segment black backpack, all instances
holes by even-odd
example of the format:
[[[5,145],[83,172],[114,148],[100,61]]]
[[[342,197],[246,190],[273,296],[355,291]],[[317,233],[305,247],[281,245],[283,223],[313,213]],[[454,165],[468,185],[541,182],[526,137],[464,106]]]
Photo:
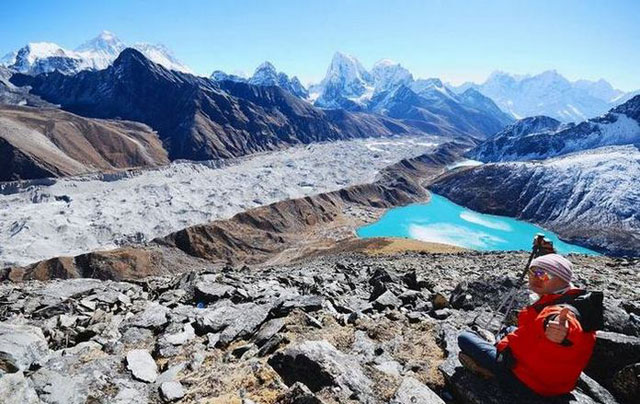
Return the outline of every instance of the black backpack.
[[[584,331],[589,332],[603,329],[604,323],[604,318],[603,299],[604,295],[602,291],[596,291],[590,292],[582,290],[577,293],[565,294],[552,301],[541,304],[534,304],[533,307],[539,314],[545,307],[557,305],[562,307],[566,307],[573,312],[579,321]]]

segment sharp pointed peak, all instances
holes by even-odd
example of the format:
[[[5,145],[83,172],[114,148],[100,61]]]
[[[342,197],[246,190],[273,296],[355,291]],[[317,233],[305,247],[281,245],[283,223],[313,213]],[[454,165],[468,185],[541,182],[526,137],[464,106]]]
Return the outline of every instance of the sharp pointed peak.
[[[135,62],[142,64],[148,65],[153,64],[143,53],[136,49],[128,47],[123,50],[115,60],[112,65],[116,67],[126,63]]]
[[[359,63],[358,59],[354,56],[340,51],[336,51],[333,56],[332,61],[338,61],[347,60],[351,62],[358,63]]]
[[[262,63],[256,68],[256,71],[263,70],[271,70],[276,71],[275,67],[271,62],[267,61],[266,61]]]
[[[107,30],[102,30],[97,37],[97,38],[108,39],[112,39],[116,38],[117,40],[117,36],[112,32]]]
[[[397,66],[401,66],[401,64],[391,59],[385,58],[379,60],[374,64],[374,68],[377,67]]]

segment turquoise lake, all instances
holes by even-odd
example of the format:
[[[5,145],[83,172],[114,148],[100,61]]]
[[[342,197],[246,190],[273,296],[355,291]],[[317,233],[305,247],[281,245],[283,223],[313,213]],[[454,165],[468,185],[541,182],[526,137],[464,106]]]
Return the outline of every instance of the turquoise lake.
[[[598,255],[598,253],[586,248],[561,241],[554,233],[529,223],[508,217],[483,214],[462,207],[439,195],[432,194],[431,202],[424,204],[416,204],[392,209],[386,212],[378,222],[359,228],[356,233],[360,238],[377,237],[392,237],[409,238],[429,242],[450,244],[474,250],[489,251],[501,250],[503,251],[520,250],[530,251],[534,236],[538,233],[544,233],[547,238],[552,240],[557,252],[561,254],[576,253]]]

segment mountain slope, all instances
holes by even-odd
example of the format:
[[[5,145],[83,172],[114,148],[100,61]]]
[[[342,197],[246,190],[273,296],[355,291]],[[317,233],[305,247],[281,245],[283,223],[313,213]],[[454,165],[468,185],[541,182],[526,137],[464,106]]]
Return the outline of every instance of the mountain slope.
[[[106,171],[124,168],[161,165],[169,162],[166,152],[158,138],[146,125],[132,122],[112,121],[83,118],[54,108],[36,108],[2,105],[0,109],[0,175],[0,181],[83,174],[98,171]]]
[[[577,125],[560,125],[560,122],[548,117],[536,117],[523,119],[506,128],[468,153],[468,157],[486,162],[499,161],[542,159],[565,154],[575,151],[584,150],[609,145],[616,145],[640,143],[640,95],[617,107],[601,117],[588,120]]]
[[[39,97],[29,93],[26,88],[20,88],[12,84],[10,80],[14,73],[14,72],[4,67],[0,66],[0,104],[18,105],[41,106],[47,106],[54,107]]]
[[[56,71],[66,74],[74,74],[84,70],[101,70],[107,68],[127,46],[111,32],[103,31],[100,35],[82,44],[74,50],[67,50],[54,43],[44,42],[38,42],[30,43],[15,52],[5,56],[2,61],[2,65],[20,73],[31,74],[38,74]],[[190,69],[177,60],[165,46],[142,43],[137,43],[131,46],[138,50],[151,60],[169,69],[190,73]]]
[[[369,110],[376,113],[389,116],[394,118],[421,121],[431,126],[434,133],[458,133],[483,138],[500,130],[512,120],[496,108],[498,115],[493,116],[493,113],[467,106],[456,96],[443,92],[444,86],[438,87],[428,87],[422,88],[420,94],[416,93],[409,87],[402,85],[391,91],[379,93],[372,98],[369,104]]]
[[[500,130],[506,125],[512,122],[513,118],[503,112],[488,98],[477,92],[472,92],[459,96],[450,90],[438,79],[414,79],[412,74],[400,64],[387,60],[380,60],[369,73],[356,58],[336,52],[323,81],[311,89],[311,100],[315,100],[314,105],[324,108],[339,108],[353,111],[370,112],[399,119],[410,120],[434,133],[441,134],[462,134],[483,138]]]
[[[532,76],[517,76],[502,72],[495,72],[482,84],[466,83],[456,88],[457,92],[462,92],[470,88],[474,88],[486,96],[491,98],[502,110],[518,118],[541,115],[545,115],[564,122],[578,122],[601,115],[613,107],[629,99],[633,94],[614,89],[607,81],[601,80],[594,82],[586,80],[571,82],[555,71],[548,71]]]
[[[554,231],[563,239],[614,255],[639,255],[640,249],[640,189],[636,184],[640,174],[640,150],[635,146],[612,146],[570,154],[538,162],[522,162],[494,163],[456,172],[440,180],[430,187],[433,191],[471,209],[486,213],[510,216],[530,221]]]
[[[293,144],[367,136],[381,136],[406,133],[420,133],[420,131],[398,122],[392,129],[381,125],[374,131],[343,131],[322,111],[277,87],[265,87],[229,81],[216,83],[208,79],[168,70],[148,60],[137,50],[125,49],[111,67],[101,71],[85,71],[71,77],[55,72],[37,76],[16,75],[11,79],[16,85],[32,85],[32,92],[51,102],[59,104],[65,109],[84,116],[103,118],[120,118],[146,123],[157,131],[172,159],[202,160],[240,156],[255,152],[281,148]],[[353,117],[356,127],[359,119]]]

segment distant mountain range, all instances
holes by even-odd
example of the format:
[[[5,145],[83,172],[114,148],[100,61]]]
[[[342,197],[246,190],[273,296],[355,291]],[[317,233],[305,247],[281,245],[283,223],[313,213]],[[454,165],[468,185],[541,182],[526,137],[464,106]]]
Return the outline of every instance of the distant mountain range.
[[[231,81],[214,82],[208,79],[166,69],[148,59],[137,50],[126,48],[108,69],[96,71],[84,71],[75,75],[66,75],[56,71],[35,76],[15,73],[10,80],[12,85],[18,87],[30,86],[30,93],[78,115],[93,118],[126,119],[144,123],[156,130],[171,160],[180,159],[203,160],[241,156],[260,151],[273,150],[295,144],[360,137],[377,137],[398,134],[425,134],[420,127],[404,121],[369,114],[353,113],[345,111],[323,111],[276,86],[261,86]]]
[[[496,119],[503,124],[509,120],[540,115],[546,115],[562,122],[578,122],[604,114],[610,109],[629,100],[640,91],[626,92],[616,89],[603,79],[597,81],[581,80],[571,82],[555,71],[548,71],[535,75],[513,75],[502,72],[494,72],[483,84],[465,83],[459,86],[445,85],[437,78],[425,79],[415,79],[412,73],[401,65],[387,59],[381,60],[368,71],[355,57],[338,52],[334,56],[322,81],[309,87],[308,92],[296,90],[295,94],[322,108],[355,110],[388,114],[391,109],[396,115],[411,119],[416,114],[415,109],[433,108],[436,115],[443,116],[436,104],[446,99],[449,104],[456,103],[463,109],[468,108],[477,109],[480,104],[484,104],[483,114],[491,110],[490,119]],[[243,81],[251,80],[216,71],[212,76],[216,79]],[[428,99],[418,101],[415,96],[410,97],[403,91],[396,93],[399,87],[406,87],[421,98]],[[463,94],[472,88],[486,99],[472,93]],[[398,104],[404,104],[405,108],[399,113]],[[396,94],[405,97],[401,101],[394,98]],[[284,80],[281,87],[287,89],[289,84]],[[408,97],[413,101],[407,105]],[[449,125],[452,118],[447,117]],[[473,95],[474,100],[468,99]]]
[[[535,75],[518,76],[502,72],[494,72],[483,84],[467,83],[452,89],[460,94],[470,88],[474,88],[484,95],[490,98],[504,111],[519,119],[539,115],[546,115],[562,122],[578,122],[604,114],[611,108],[623,103],[639,93],[638,91],[626,93],[620,90],[615,89],[606,81],[602,79],[596,81],[580,80],[573,82],[569,81],[556,71],[552,70]]]
[[[287,91],[300,98],[304,99],[308,98],[309,93],[296,76],[289,78],[284,72],[277,72],[276,68],[269,62],[263,62],[255,71],[253,76],[249,78],[227,74],[221,71],[214,71],[210,78],[215,81],[231,81],[247,83],[260,86],[277,86]]]
[[[605,115],[576,124],[562,124],[553,118],[542,116],[530,117],[518,121],[479,145],[466,155],[472,158],[486,162],[536,160],[544,159],[573,152],[611,145],[640,144],[640,94],[621,105],[612,109]]]
[[[494,133],[513,121],[512,117],[504,113],[488,98],[473,90],[462,97],[447,89],[439,79],[415,80],[410,72],[400,65],[389,60],[384,60],[377,63],[369,73],[356,58],[338,52],[334,55],[325,77],[320,84],[305,89],[296,77],[289,78],[285,73],[278,72],[271,63],[266,62],[259,66],[252,77],[245,78],[215,70],[210,77],[216,81],[226,81],[243,82],[261,86],[277,86],[324,109],[342,109],[347,111],[373,113],[399,119],[410,120],[428,132],[435,134],[446,134],[459,133],[482,138]]]
[[[388,59],[380,60],[369,71],[353,56],[337,52],[332,59],[325,76],[320,83],[305,87],[298,78],[276,70],[271,62],[265,62],[257,68],[252,77],[243,77],[216,70],[209,77],[215,81],[238,81],[263,86],[278,86],[320,108],[379,113],[385,115],[392,111],[396,118],[411,119],[417,115],[436,131],[461,130],[475,132],[476,137],[495,133],[511,120],[540,115],[546,115],[562,122],[578,122],[598,116],[637,95],[640,91],[626,92],[616,89],[603,79],[595,81],[579,80],[572,82],[553,70],[534,75],[514,75],[497,70],[482,84],[468,82],[459,86],[445,85],[438,79],[418,79],[403,66]],[[65,74],[74,74],[84,70],[101,70],[107,68],[125,48],[130,47],[138,50],[151,60],[171,70],[192,73],[190,69],[174,57],[165,46],[143,43],[125,44],[112,32],[104,31],[99,35],[70,51],[50,42],[33,42],[4,56],[0,61],[0,66],[25,74],[37,74],[58,71]],[[469,97],[461,97],[470,87],[489,99],[480,101],[478,95],[473,96],[475,102],[469,102]],[[445,109],[457,108],[456,117],[442,115],[443,96],[447,97]],[[397,89],[403,85],[424,101]],[[482,104],[487,107],[478,111],[478,104]],[[478,119],[484,124],[477,127]],[[396,100],[395,95],[403,97]]]
[[[0,61],[0,65],[21,73],[30,74],[37,74],[58,71],[65,74],[74,74],[84,70],[101,70],[107,68],[125,48],[130,47],[138,50],[151,60],[169,69],[184,72],[191,73],[190,69],[176,59],[168,49],[162,45],[156,45],[145,43],[138,43],[131,45],[127,45],[111,32],[103,31],[100,35],[80,45],[74,50],[67,50],[54,43],[46,42],[38,42],[30,43],[19,49],[4,56]]]

